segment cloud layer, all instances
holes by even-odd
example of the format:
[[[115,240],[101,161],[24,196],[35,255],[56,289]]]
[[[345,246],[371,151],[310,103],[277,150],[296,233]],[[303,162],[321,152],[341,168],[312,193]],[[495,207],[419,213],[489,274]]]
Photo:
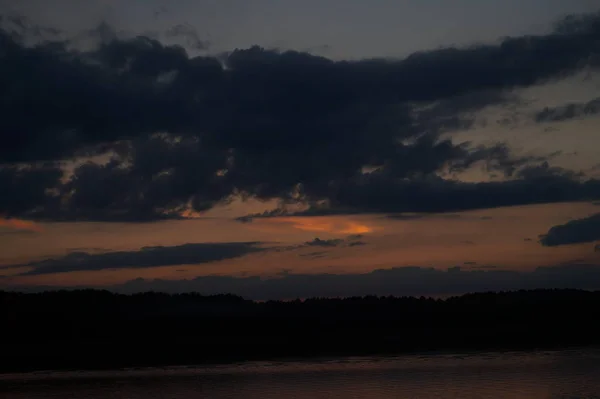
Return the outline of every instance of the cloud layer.
[[[600,241],[600,214],[596,214],[589,217],[580,219],[572,220],[564,224],[552,227],[545,235],[543,235],[540,241],[544,246],[555,246]]]
[[[161,246],[145,247],[137,251],[122,251],[93,254],[85,252],[72,252],[66,256],[18,265],[11,265],[4,268],[23,267],[33,268],[21,275],[35,275],[81,271],[94,271],[111,269],[134,268],[145,268],[205,263],[235,258],[265,250],[259,247],[257,242],[228,242],[226,243],[193,243],[169,247]]]
[[[584,103],[571,103],[556,107],[548,107],[538,112],[535,116],[536,122],[552,122],[563,121],[579,117],[600,114],[600,98],[597,98]]]
[[[406,267],[378,270],[363,274],[297,274],[285,273],[278,278],[210,276],[200,277],[190,280],[154,280],[136,279],[121,285],[110,287],[114,291],[130,293],[135,292],[143,292],[151,290],[171,293],[198,292],[205,295],[225,293],[233,293],[249,299],[263,300],[268,299],[289,299],[315,297],[344,297],[370,295],[419,296],[438,296],[451,295],[473,292],[550,288],[600,289],[600,267],[596,265],[562,265],[551,267],[540,267],[533,271],[512,271],[492,269],[466,270],[456,266],[445,271],[428,268]],[[43,290],[45,287],[11,287],[15,290],[34,291]]]
[[[419,52],[400,60],[334,61],[302,52],[266,50],[257,46],[211,57],[190,57],[183,47],[167,45],[145,36],[124,40],[107,25],[89,32],[100,45],[85,51],[66,40],[25,46],[23,32],[0,31],[0,176],[0,183],[6,193],[0,201],[0,213],[20,217],[57,220],[150,220],[180,216],[185,209],[204,211],[235,197],[269,199],[312,205],[325,203],[331,209],[354,209],[360,212],[446,211],[518,204],[600,198],[599,184],[546,166],[536,174],[531,173],[543,159],[514,156],[506,146],[474,147],[440,139],[441,133],[470,127],[472,112],[507,99],[506,89],[530,86],[600,65],[600,14],[565,18],[549,35],[508,38],[497,44]],[[506,182],[464,183],[439,177],[441,172],[459,172],[481,163],[513,180]],[[84,164],[65,174],[65,160],[103,154],[105,162]],[[171,33],[198,42],[194,32],[182,25]]]

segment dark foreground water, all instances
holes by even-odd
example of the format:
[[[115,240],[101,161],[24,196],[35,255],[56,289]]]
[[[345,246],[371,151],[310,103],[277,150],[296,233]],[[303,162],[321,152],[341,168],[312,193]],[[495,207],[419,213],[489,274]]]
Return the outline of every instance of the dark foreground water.
[[[212,367],[173,367],[161,369],[143,369],[102,372],[51,372],[24,374],[0,375],[0,398],[6,399],[76,398],[85,399],[125,398],[130,399],[253,398],[368,398],[372,399],[397,398],[521,398],[525,399],[548,398],[600,398],[600,350],[569,350],[534,352],[487,353],[461,355],[415,355],[396,357],[351,358],[332,360],[285,362],[258,362]]]

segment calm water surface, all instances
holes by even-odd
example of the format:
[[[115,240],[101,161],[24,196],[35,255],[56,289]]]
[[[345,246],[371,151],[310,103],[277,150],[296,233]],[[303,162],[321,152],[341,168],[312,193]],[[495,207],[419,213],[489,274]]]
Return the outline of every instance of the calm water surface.
[[[142,369],[105,372],[50,372],[26,374],[0,375],[0,398],[7,399],[78,398],[85,399],[115,398],[140,399],[242,398],[246,399],[295,398],[368,398],[372,399],[399,398],[521,398],[525,399],[548,398],[600,398],[600,350],[570,350],[564,351],[493,353],[455,355],[434,355],[390,357],[350,358],[333,360],[286,362],[257,362],[215,367],[172,367],[161,369]]]

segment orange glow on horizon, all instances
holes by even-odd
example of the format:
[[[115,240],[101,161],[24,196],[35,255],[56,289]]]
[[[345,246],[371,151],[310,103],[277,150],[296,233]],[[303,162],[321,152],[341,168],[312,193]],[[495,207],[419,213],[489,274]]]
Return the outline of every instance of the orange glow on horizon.
[[[0,227],[6,227],[19,230],[23,230],[27,231],[38,232],[38,233],[43,231],[42,226],[34,222],[29,221],[20,219],[8,218],[0,217]]]

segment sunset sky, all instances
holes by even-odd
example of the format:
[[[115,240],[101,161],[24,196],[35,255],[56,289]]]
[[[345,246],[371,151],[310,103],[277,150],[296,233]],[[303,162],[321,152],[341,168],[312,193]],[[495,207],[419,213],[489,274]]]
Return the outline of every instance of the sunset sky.
[[[145,290],[231,292],[258,299],[357,294],[442,295],[474,290],[566,287],[600,289],[600,8],[595,0],[482,0],[478,1],[240,0],[60,0],[0,0],[0,289],[37,290],[52,287],[100,287],[126,292]]]

